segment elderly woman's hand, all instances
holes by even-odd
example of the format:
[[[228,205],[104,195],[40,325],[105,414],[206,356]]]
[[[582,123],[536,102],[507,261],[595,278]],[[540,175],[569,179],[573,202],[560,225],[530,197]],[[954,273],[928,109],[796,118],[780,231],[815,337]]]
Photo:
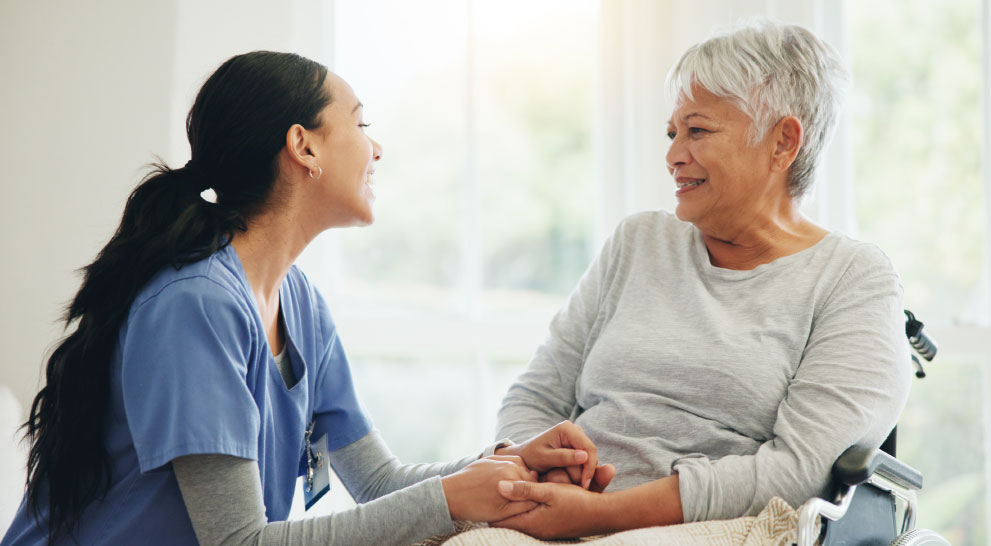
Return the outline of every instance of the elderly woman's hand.
[[[679,523],[684,521],[680,498],[679,478],[676,474],[615,493],[599,494],[616,472],[610,464],[598,469],[589,492],[571,484],[522,482],[502,482],[498,484],[500,494],[508,500],[538,502],[536,507],[523,513],[490,524],[491,526],[515,529],[540,538],[560,538],[584,536],[614,532],[619,530]]]
[[[612,530],[605,515],[607,511],[607,495],[585,490],[573,484],[521,482],[500,482],[499,491],[507,500],[522,501],[535,501],[539,503],[536,508],[512,517],[489,524],[494,527],[503,527],[517,530],[539,538],[570,538],[604,533]]]
[[[500,448],[495,454],[519,456],[530,469],[543,473],[555,469],[551,475],[557,480],[564,481],[561,471],[566,472],[570,482],[588,489],[595,475],[598,464],[596,447],[580,427],[569,421],[563,421],[544,432],[520,444]]]

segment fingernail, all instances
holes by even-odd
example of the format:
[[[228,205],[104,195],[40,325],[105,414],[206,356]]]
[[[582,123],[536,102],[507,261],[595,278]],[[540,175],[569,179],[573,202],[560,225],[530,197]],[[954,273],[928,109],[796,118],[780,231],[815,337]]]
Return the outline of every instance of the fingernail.
[[[583,482],[583,488],[588,489],[590,486],[591,479],[590,478],[586,478]]]
[[[497,486],[499,491],[504,494],[508,494],[512,492],[513,488],[513,485],[511,481],[501,480],[503,481],[499,481]]]
[[[588,459],[588,455],[587,452],[581,450],[577,450],[576,452],[575,450],[575,461],[578,463],[583,463]]]

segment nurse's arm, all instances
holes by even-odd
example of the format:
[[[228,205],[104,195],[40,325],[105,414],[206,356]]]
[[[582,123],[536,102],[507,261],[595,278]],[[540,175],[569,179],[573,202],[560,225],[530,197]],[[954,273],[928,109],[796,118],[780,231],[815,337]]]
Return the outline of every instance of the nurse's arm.
[[[353,498],[359,503],[367,502],[435,476],[441,477],[451,475],[478,459],[478,456],[467,457],[459,460],[445,463],[417,464],[403,464],[391,451],[377,430],[373,430],[360,439],[349,445],[329,453],[330,464]]]
[[[180,456],[171,463],[198,542],[204,546],[264,545],[269,546],[290,546],[312,544],[345,545],[404,545],[436,535],[454,533],[452,518],[464,515],[484,521],[500,519],[533,507],[535,503],[507,501],[495,491],[498,479],[526,479],[530,475],[517,463],[487,459],[479,461],[448,478],[453,484],[451,499],[446,494],[449,484],[433,478],[377,500],[325,516],[293,521],[268,522],[257,463],[253,460],[218,454]],[[492,491],[491,498],[481,499],[480,490]],[[459,488],[469,490],[462,495]]]

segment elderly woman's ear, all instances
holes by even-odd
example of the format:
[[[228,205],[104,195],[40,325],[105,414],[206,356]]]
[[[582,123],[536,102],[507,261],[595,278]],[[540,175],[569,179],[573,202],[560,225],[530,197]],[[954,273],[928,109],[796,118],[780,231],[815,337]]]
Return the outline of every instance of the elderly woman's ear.
[[[786,116],[775,125],[770,136],[775,139],[775,146],[772,158],[772,169],[777,172],[787,172],[794,161],[803,142],[804,130],[800,120],[793,116]]]

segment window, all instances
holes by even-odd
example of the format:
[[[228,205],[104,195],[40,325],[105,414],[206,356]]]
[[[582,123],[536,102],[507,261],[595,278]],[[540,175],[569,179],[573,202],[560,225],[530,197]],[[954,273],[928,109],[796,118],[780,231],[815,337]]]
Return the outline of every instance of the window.
[[[595,1],[427,1],[377,0],[335,3],[333,70],[350,83],[364,104],[368,133],[383,145],[384,155],[376,169],[376,224],[364,229],[335,230],[320,237],[301,259],[302,266],[327,297],[349,355],[359,394],[376,424],[400,459],[411,462],[450,460],[472,454],[494,440],[496,411],[510,383],[523,369],[546,330],[548,322],[590,262],[594,251],[592,129],[597,7]]]
[[[852,120],[855,209],[860,238],[879,244],[894,262],[903,280],[906,306],[927,323],[944,350],[929,367],[929,376],[916,382],[899,426],[899,457],[924,473],[926,486],[919,494],[920,514],[918,525],[938,530],[953,544],[987,544],[991,505],[988,501],[991,427],[991,394],[988,373],[991,360],[976,338],[982,328],[986,340],[990,300],[988,290],[988,187],[986,128],[981,96],[987,96],[988,66],[982,59],[982,43],[987,40],[985,16],[980,0],[947,0],[936,7],[930,2],[916,0],[896,3],[849,3],[847,16],[854,84],[848,107]]]

